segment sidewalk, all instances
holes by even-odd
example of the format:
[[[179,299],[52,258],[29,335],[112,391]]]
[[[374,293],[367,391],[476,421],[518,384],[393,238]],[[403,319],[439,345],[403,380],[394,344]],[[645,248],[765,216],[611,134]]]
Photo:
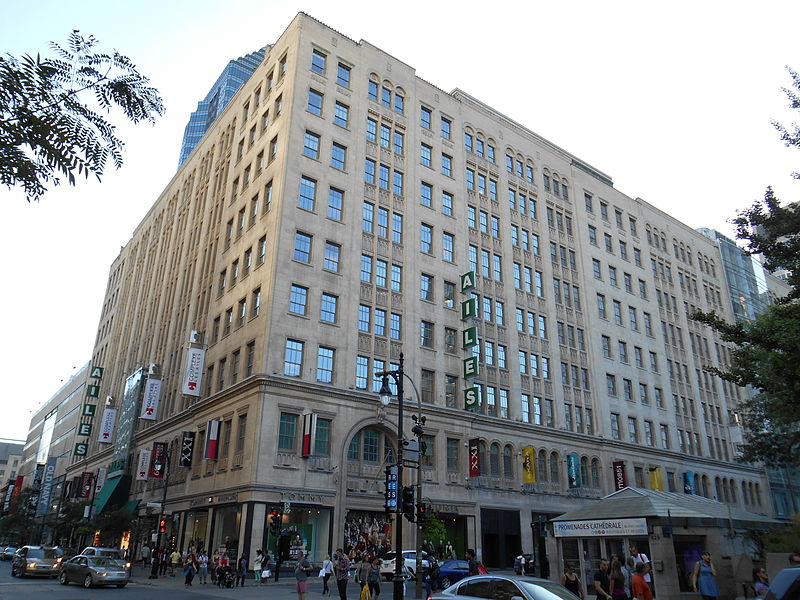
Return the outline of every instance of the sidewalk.
[[[295,581],[294,576],[290,573],[281,573],[281,578],[277,583],[272,580],[268,583],[256,584],[253,573],[249,574],[244,587],[238,587],[234,589],[220,588],[208,579],[208,583],[204,585],[199,582],[199,576],[195,576],[191,587],[185,588],[183,574],[178,573],[173,577],[168,575],[160,576],[156,579],[149,579],[150,571],[139,566],[134,566],[130,582],[132,586],[141,587],[143,591],[150,587],[155,587],[165,589],[183,589],[194,592],[200,595],[227,595],[236,596],[237,600],[246,599],[263,599],[268,596],[270,600],[296,600]],[[309,578],[308,594],[310,600],[313,595],[322,598],[322,580],[317,578]],[[354,585],[352,597],[356,599],[356,590]],[[333,596],[336,596],[335,583],[333,589]]]

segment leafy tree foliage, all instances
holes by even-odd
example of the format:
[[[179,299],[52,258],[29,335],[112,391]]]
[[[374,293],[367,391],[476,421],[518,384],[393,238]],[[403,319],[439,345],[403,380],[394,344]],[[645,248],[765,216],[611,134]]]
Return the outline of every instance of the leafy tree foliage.
[[[800,148],[800,125],[793,123],[789,128],[774,120],[773,124],[780,133],[782,139],[787,146]],[[791,88],[783,88],[783,90],[789,100],[790,107],[796,110],[800,109],[800,73],[788,67],[787,68],[792,80]],[[794,172],[793,177],[800,179],[800,173]]]
[[[92,526],[101,531],[101,543],[111,545],[118,543],[124,532],[130,530],[134,514],[129,510],[125,508],[121,508],[111,511],[107,511],[94,516],[91,522]]]
[[[104,116],[115,106],[134,124],[144,120],[152,122],[165,111],[157,89],[149,86],[149,80],[139,72],[129,58],[116,51],[110,54],[96,51],[98,40],[92,36],[84,37],[77,31],[72,31],[65,48],[51,41],[55,58],[32,57],[27,54],[19,58],[9,55],[0,58],[0,184],[10,187],[22,186],[29,201],[38,201],[50,185],[58,185],[64,176],[71,185],[75,185],[75,176],[93,174],[100,180],[109,156],[118,169],[122,164],[122,151],[124,144],[116,135],[115,128]]]
[[[33,519],[31,518],[34,513],[38,499],[38,493],[31,488],[24,488],[15,494],[10,504],[8,513],[4,517],[0,518],[0,536],[6,539],[22,543],[28,543],[33,531]]]

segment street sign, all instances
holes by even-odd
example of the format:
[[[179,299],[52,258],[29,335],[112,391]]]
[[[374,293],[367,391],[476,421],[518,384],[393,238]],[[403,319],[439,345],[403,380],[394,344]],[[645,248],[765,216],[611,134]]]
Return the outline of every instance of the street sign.
[[[415,462],[419,462],[420,458],[419,444],[418,440],[410,439],[404,439],[403,442],[403,456],[404,460]]]
[[[397,511],[398,481],[398,470],[397,466],[386,467],[386,479],[385,483],[386,487],[385,494],[385,507],[387,511]]]

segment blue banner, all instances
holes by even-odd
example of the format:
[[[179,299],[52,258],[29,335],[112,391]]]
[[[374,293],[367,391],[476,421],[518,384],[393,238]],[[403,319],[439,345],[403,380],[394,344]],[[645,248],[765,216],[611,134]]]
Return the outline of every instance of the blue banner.
[[[582,486],[580,475],[579,455],[574,453],[567,455],[567,466],[568,482],[569,488],[577,488]]]

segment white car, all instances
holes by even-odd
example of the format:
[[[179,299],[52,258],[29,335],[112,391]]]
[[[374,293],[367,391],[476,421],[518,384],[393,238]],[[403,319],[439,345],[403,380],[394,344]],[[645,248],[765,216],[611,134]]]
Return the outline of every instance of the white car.
[[[396,564],[395,558],[396,554],[393,550],[384,554],[381,560],[380,573],[387,581],[391,581],[394,575]],[[416,573],[416,569],[417,563],[415,550],[405,550],[402,554],[405,565],[412,575]],[[429,565],[426,559],[426,553],[423,551],[422,565],[426,569]]]

